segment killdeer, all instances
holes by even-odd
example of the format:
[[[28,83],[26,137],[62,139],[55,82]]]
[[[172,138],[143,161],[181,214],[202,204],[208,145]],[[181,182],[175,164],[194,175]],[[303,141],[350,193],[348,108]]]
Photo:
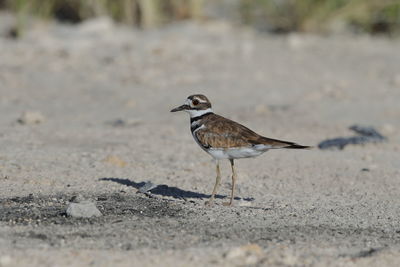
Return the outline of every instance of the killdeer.
[[[237,177],[234,164],[234,159],[256,157],[271,149],[285,148],[290,149],[306,149],[311,147],[301,145],[291,142],[268,138],[258,134],[246,127],[236,122],[213,113],[212,107],[210,102],[206,96],[199,94],[188,96],[184,104],[171,110],[171,112],[186,111],[190,116],[191,131],[194,138],[199,146],[216,160],[216,170],[217,174],[216,181],[210,199],[205,203],[210,206],[213,202],[219,186],[221,178],[219,164],[219,160],[226,159],[230,161],[232,172],[232,183],[230,201],[222,204],[231,206],[233,202],[236,181]]]

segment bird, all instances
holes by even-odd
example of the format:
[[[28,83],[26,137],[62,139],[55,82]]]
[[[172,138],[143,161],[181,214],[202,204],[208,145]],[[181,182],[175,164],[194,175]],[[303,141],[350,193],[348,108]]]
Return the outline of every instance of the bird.
[[[292,142],[269,138],[260,135],[248,128],[234,121],[213,113],[211,102],[204,94],[194,94],[187,97],[184,104],[172,109],[171,112],[186,111],[190,116],[190,128],[193,138],[200,147],[214,158],[216,163],[216,179],[214,187],[210,197],[206,204],[210,207],[213,203],[221,181],[220,165],[220,160],[228,159],[230,162],[232,174],[231,179],[232,179],[230,201],[222,204],[225,206],[232,206],[237,177],[234,161],[235,159],[256,157],[271,149],[278,149],[282,148],[289,149],[308,149],[312,147],[305,146]]]

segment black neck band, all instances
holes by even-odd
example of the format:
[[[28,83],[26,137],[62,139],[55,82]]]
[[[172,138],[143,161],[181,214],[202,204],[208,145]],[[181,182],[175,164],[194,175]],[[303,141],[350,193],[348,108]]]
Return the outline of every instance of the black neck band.
[[[196,117],[190,118],[190,123],[192,123],[201,119],[208,115],[214,113],[210,111],[211,112],[208,112],[202,115]]]

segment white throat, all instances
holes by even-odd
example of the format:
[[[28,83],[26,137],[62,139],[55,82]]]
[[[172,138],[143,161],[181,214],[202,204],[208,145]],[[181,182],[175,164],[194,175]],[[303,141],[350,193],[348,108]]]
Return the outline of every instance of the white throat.
[[[211,113],[214,111],[210,108],[203,110],[184,110],[189,113],[191,118],[193,118],[201,116],[207,113]]]

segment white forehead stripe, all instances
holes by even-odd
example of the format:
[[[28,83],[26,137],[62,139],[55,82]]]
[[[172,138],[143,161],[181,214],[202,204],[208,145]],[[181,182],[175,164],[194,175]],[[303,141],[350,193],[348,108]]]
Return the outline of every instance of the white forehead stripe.
[[[201,103],[207,103],[207,101],[203,99],[196,97],[193,98],[197,100]]]
[[[194,100],[200,101],[198,102],[201,103],[207,103],[208,101],[197,97],[193,97],[193,100],[188,99],[190,98],[186,99],[185,104],[190,105],[190,103]]]
[[[193,100],[194,100],[200,101],[198,102],[201,103],[207,103],[207,101],[199,99],[200,98],[194,97],[192,101],[191,99],[190,101],[190,99],[186,99],[185,104],[188,105],[193,108],[194,107],[193,102]]]

